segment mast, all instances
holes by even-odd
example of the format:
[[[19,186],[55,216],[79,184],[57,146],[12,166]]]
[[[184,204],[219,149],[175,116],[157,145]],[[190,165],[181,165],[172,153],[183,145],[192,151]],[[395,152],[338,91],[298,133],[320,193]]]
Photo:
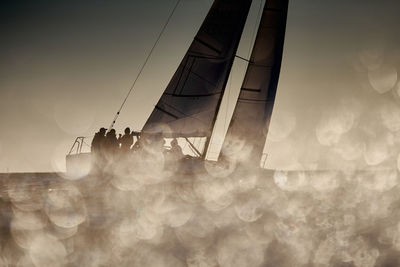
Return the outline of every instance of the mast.
[[[215,122],[217,113],[233,62],[251,4],[251,0],[215,0],[210,10],[188,50],[178,68],[143,128],[143,133],[160,133],[165,137],[181,137],[185,138],[196,137],[209,139]]]
[[[231,159],[242,157],[244,153],[248,153],[245,160],[252,165],[259,164],[265,143],[275,98],[280,72],[282,58],[288,6],[288,0],[266,0],[252,53],[248,65],[246,73],[229,127],[223,145],[220,157]]]

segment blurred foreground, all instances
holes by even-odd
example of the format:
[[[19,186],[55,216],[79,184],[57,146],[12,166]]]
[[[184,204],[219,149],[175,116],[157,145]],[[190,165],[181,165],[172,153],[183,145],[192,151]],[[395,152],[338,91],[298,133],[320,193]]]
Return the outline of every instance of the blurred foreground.
[[[144,158],[133,170],[103,174],[92,174],[74,180],[64,174],[1,174],[0,179],[0,266],[202,266],[281,266],[400,266],[400,199],[397,170],[361,171],[282,171],[234,169],[205,163],[205,172],[187,175],[163,170],[162,157],[153,162],[148,162]]]

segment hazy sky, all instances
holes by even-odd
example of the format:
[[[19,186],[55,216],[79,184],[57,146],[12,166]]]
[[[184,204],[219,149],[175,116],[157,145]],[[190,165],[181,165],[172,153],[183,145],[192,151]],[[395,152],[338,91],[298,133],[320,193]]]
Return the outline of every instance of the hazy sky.
[[[0,171],[50,171],[63,169],[64,158],[76,135],[91,136],[100,126],[108,126],[136,75],[148,52],[175,3],[171,0],[131,1],[0,1],[0,124]],[[391,83],[387,78],[397,82],[400,58],[400,15],[400,0],[325,0],[290,0],[283,64],[271,127],[275,132],[267,146],[269,157],[268,166],[272,168],[309,167],[326,154],[327,148],[320,143],[315,131],[325,111],[338,106],[353,107],[352,103],[342,101],[355,99],[365,106],[374,101],[374,79],[379,83]],[[139,131],[175,70],[211,5],[212,0],[182,0],[167,29],[120,117],[115,128],[119,131],[127,126]],[[358,66],[371,58],[378,59],[390,70],[377,78],[364,66]],[[255,0],[249,24],[254,20],[260,0]],[[246,56],[248,49],[244,44],[238,54]]]

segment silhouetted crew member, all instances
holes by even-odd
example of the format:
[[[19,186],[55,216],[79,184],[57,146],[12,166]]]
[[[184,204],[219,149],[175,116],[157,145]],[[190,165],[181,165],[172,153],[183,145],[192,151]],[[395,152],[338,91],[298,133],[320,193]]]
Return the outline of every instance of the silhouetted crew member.
[[[92,141],[91,146],[91,152],[94,153],[99,153],[104,142],[106,137],[105,138],[106,129],[104,128],[100,128],[99,132],[95,133],[95,135]]]
[[[119,144],[116,135],[116,131],[113,129],[111,129],[106,135],[105,141],[104,144],[104,149],[106,152],[108,154],[112,156],[116,153],[119,147]]]
[[[152,141],[151,145],[153,148],[155,152],[164,152],[164,146],[166,142],[161,133],[157,133],[152,136]]]
[[[177,160],[181,159],[185,156],[184,155],[182,151],[182,148],[179,146],[176,138],[174,138],[171,142],[171,146],[170,153],[173,158]]]
[[[137,141],[135,143],[132,148],[133,151],[138,151],[142,150],[143,147],[141,146],[143,146],[141,138],[138,137]]]
[[[131,133],[130,128],[128,127],[124,130],[124,134],[122,137],[120,133],[120,135],[118,139],[118,141],[121,145],[121,147],[120,147],[122,152],[128,152],[133,144],[133,140],[134,132]]]

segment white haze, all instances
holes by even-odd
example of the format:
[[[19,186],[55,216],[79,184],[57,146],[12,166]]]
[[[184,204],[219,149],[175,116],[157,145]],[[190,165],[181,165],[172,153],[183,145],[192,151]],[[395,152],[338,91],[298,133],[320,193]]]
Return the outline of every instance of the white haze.
[[[398,266],[400,255],[400,230],[398,206],[400,202],[398,168],[387,169],[379,159],[388,157],[397,163],[397,155],[390,150],[384,152],[371,150],[371,155],[364,149],[359,152],[366,165],[373,163],[377,170],[356,171],[344,168],[340,171],[267,171],[243,165],[247,159],[240,157],[231,157],[224,167],[210,162],[205,163],[205,171],[196,173],[185,173],[176,162],[170,161],[161,153],[147,148],[144,152],[137,152],[122,160],[105,165],[101,173],[93,169],[89,175],[75,176],[64,174],[58,178],[53,175],[10,175],[1,179],[0,220],[0,266],[9,266],[180,266],[200,267],[295,266]],[[333,136],[348,131],[349,123],[345,123],[333,131]],[[329,145],[340,147],[341,138],[327,138]]]

